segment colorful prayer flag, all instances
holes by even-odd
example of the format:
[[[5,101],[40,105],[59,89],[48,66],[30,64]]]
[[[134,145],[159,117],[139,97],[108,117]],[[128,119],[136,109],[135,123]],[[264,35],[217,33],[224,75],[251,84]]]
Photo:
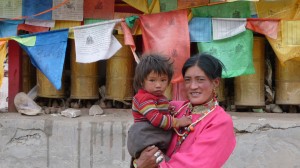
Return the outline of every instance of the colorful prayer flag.
[[[257,12],[259,18],[271,18],[280,19],[278,18],[290,19],[294,18],[295,15],[298,8],[298,0],[283,0],[273,1],[261,0],[258,2],[256,2],[256,6]]]
[[[234,36],[243,32],[247,29],[245,28],[246,24],[246,18],[214,18],[212,19],[213,35],[213,40],[218,40],[228,38]]]
[[[237,76],[251,74],[255,73],[253,62],[253,34],[251,30],[246,30],[246,31],[237,35],[233,37],[221,40],[214,41],[210,43],[197,43],[199,52],[204,53],[202,52],[208,53],[214,56],[222,61],[227,70],[222,72],[222,77],[225,78],[235,77]]]
[[[64,63],[66,51],[68,36],[68,29],[63,29],[59,30],[40,33],[31,34],[20,36],[18,37],[24,38],[36,36],[36,42],[35,46],[26,46],[20,43],[20,45],[26,52],[29,56],[33,65],[44,74],[57,90],[61,89],[61,82]]]
[[[278,19],[273,19],[255,18],[248,18],[246,28],[258,33],[262,34],[274,39],[277,39],[278,29],[279,24],[280,20]]]
[[[114,12],[115,0],[84,0],[84,18],[102,19],[113,19],[114,17]]]
[[[205,18],[193,17],[191,21],[190,19],[189,25],[190,41],[193,42],[211,42],[212,40],[212,19],[210,18]]]
[[[298,20],[283,20],[281,21],[282,33],[282,39],[283,45],[295,46],[299,46],[300,44],[300,21]]]
[[[178,9],[183,9],[190,8],[194,7],[205,6],[209,4],[209,0],[177,0],[178,2]]]
[[[9,37],[18,35],[17,34],[17,30],[18,24],[20,24],[24,22],[23,20],[9,20],[5,21],[0,21],[0,38],[5,37]]]
[[[188,24],[187,11],[185,10],[178,10],[176,11],[166,12],[162,13],[145,15],[141,15],[140,18],[144,48],[143,53],[160,53],[170,58],[174,63],[174,75],[172,81],[174,83],[184,80],[181,74],[181,70],[185,61],[190,57],[190,41],[188,28]]]
[[[52,11],[50,11],[44,14],[38,16],[32,17],[34,15],[52,8],[53,3],[52,0],[23,0],[22,5],[22,16],[28,16],[32,18],[46,20],[51,20],[52,18]]]

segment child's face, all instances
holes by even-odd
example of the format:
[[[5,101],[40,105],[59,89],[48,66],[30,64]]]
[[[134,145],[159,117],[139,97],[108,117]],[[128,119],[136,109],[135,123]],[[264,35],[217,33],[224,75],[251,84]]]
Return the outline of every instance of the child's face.
[[[158,96],[163,95],[168,85],[168,76],[165,74],[160,74],[160,75],[152,71],[146,78],[144,81],[143,88],[143,89],[152,94]]]

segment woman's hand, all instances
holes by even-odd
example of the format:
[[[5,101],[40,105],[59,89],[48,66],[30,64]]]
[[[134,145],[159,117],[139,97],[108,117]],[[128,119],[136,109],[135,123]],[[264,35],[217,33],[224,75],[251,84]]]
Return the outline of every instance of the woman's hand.
[[[138,168],[156,168],[157,166],[156,161],[156,157],[153,155],[160,150],[155,146],[150,146],[148,147],[142,151],[141,155],[140,156],[136,161],[137,165]]]

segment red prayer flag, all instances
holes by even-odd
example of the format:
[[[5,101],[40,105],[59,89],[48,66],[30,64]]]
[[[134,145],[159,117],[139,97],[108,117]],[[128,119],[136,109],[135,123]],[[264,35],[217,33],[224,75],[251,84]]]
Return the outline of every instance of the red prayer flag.
[[[49,31],[49,27],[36,26],[25,24],[19,24],[17,29],[20,30],[29,31],[27,32],[34,33],[41,32],[45,32]]]
[[[115,0],[84,0],[84,18],[102,19],[113,19],[114,17],[114,10]]]
[[[144,53],[160,53],[168,57],[173,61],[174,71],[174,75],[171,83],[181,82],[183,78],[181,74],[181,70],[185,62],[190,56],[190,38],[189,36],[187,10],[176,10],[178,11],[165,12],[154,14],[144,15],[140,16],[140,21],[142,33],[144,48]]]
[[[279,22],[281,20],[277,19],[273,19],[269,18],[265,19],[261,18],[248,18],[247,21],[246,28],[254,31],[255,32],[263,34],[273,39],[277,39],[277,35]]]

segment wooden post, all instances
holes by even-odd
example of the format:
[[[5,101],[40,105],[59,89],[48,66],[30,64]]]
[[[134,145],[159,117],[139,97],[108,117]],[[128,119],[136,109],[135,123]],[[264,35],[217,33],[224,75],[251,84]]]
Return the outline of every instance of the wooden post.
[[[22,70],[21,48],[17,42],[13,40],[9,40],[8,45],[8,85],[9,83],[8,90],[8,112],[17,112],[16,107],[15,109],[14,101],[15,95],[21,91],[22,87],[21,83],[22,79],[21,80],[22,76],[21,70]]]

